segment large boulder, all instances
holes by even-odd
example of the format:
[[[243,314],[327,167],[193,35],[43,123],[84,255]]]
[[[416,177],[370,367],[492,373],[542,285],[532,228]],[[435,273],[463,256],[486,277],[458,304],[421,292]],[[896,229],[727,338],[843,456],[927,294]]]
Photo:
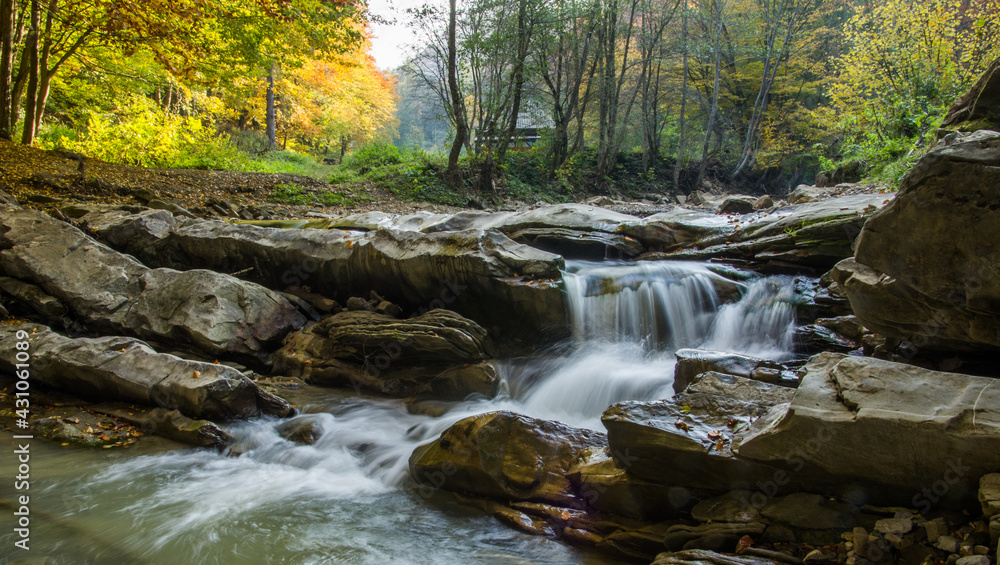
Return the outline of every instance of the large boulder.
[[[326,386],[353,386],[396,396],[429,396],[439,399],[460,399],[472,394],[492,396],[499,381],[495,368],[485,361],[494,355],[493,347],[484,329],[474,322],[447,310],[436,309],[421,315],[402,320],[386,315],[365,311],[342,312],[289,336],[281,349],[274,354],[274,372]]]
[[[371,290],[412,312],[447,307],[479,322],[496,338],[508,342],[533,345],[544,332],[558,336],[567,330],[565,306],[560,284],[563,258],[514,242],[499,232],[478,230],[434,233],[384,229],[364,233],[327,229],[284,229],[206,220],[187,220],[165,227],[163,219],[148,212],[129,214],[105,212],[88,214],[79,219],[114,246],[154,266],[178,268],[203,268],[235,273],[269,287],[281,289],[291,286],[307,286],[315,292],[342,302],[353,296],[367,296]]]
[[[950,136],[922,158],[902,182],[898,195],[890,204],[869,219],[859,237],[855,257],[838,264],[834,277],[846,292],[859,321],[878,334],[903,339],[927,349],[976,351],[1000,349],[1000,230],[1000,191],[1000,132],[981,131],[970,135]]]
[[[122,401],[179,410],[189,417],[225,420],[255,417],[264,414],[285,416],[294,411],[287,403],[264,391],[239,371],[225,365],[186,360],[173,355],[158,353],[142,341],[126,337],[68,338],[41,326],[28,324],[18,327],[0,327],[0,366],[14,373],[19,344],[18,330],[29,333],[30,377],[33,382],[61,392],[70,393],[91,401]]]
[[[255,359],[290,331],[303,325],[305,320],[293,305],[279,295],[263,287],[226,275],[204,270],[180,271],[169,269],[151,269],[132,258],[95,241],[75,227],[33,210],[20,210],[0,215],[0,267],[5,273],[34,284],[66,305],[73,314],[95,330],[193,346],[213,355],[235,354]]]
[[[805,368],[805,375],[790,405],[775,410],[753,423],[737,449],[739,456],[786,468],[789,476],[798,477],[815,485],[856,483],[868,486],[867,495],[881,501],[921,509],[924,513],[940,501],[974,502],[980,476],[1000,469],[1000,392],[994,379],[931,371],[917,367],[869,358],[823,353],[813,358]]]
[[[606,445],[605,435],[598,432],[573,428],[557,422],[536,419],[504,411],[473,416],[459,421],[443,432],[440,438],[415,450],[409,459],[410,474],[419,484],[505,501],[530,501],[548,503],[566,508],[583,507],[584,503],[567,477],[567,472],[580,458],[586,449]]]
[[[992,62],[984,73],[970,89],[953,103],[943,121],[938,133],[939,137],[950,132],[959,131],[972,132],[980,130],[1000,130],[1000,58]]]

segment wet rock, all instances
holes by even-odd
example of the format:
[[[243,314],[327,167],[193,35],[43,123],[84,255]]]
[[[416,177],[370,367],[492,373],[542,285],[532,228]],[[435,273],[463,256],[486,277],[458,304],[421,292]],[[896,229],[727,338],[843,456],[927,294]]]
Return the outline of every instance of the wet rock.
[[[903,180],[898,194],[889,205],[868,220],[859,238],[855,257],[838,264],[834,276],[847,293],[860,322],[880,335],[910,341],[922,349],[953,351],[995,351],[1000,349],[1000,269],[1000,238],[983,236],[998,233],[1000,220],[994,210],[1000,206],[1000,196],[993,188],[1000,180],[1000,132],[983,131],[943,141],[919,161]]]
[[[31,310],[35,312],[47,320],[59,320],[68,313],[67,309],[58,299],[47,294],[38,287],[29,283],[8,277],[0,277],[0,290]]]
[[[311,414],[296,417],[280,424],[276,427],[276,431],[284,438],[292,442],[304,445],[310,445],[315,444],[323,432],[323,427],[324,415]]]
[[[669,400],[645,402],[628,401],[612,405],[602,416],[602,422],[607,429],[610,449],[617,463],[637,478],[662,484],[715,491],[750,488],[757,482],[771,481],[778,469],[734,456],[732,446],[735,431],[745,428],[751,419],[760,417],[794,391],[781,387],[722,374],[706,373],[700,378],[705,382],[695,381],[685,392]]]
[[[498,380],[494,367],[482,363],[493,356],[494,350],[485,330],[474,322],[447,310],[436,309],[418,316],[402,320],[373,312],[359,311],[339,313],[289,336],[283,347],[272,356],[275,373],[300,378],[313,384],[362,387],[395,396],[428,395],[443,399],[460,399],[474,393],[490,396],[495,391]]]
[[[581,259],[598,260],[622,258],[627,259],[637,257],[646,251],[642,244],[628,236],[597,231],[583,231],[558,228],[528,228],[509,233],[508,236],[514,241],[571,259]]]
[[[764,462],[778,462],[809,444],[808,458],[797,475],[818,483],[853,482],[870,485],[869,496],[897,504],[932,505],[923,493],[925,488],[943,504],[965,501],[975,494],[978,478],[996,466],[993,455],[1000,447],[1000,415],[995,407],[1000,405],[1000,390],[992,386],[992,379],[931,371],[913,366],[866,358],[824,353],[810,359],[799,387],[787,410],[774,411],[754,423],[742,439],[738,452],[742,457]],[[956,456],[913,459],[913,452],[961,454]],[[902,433],[908,439],[904,444],[896,440]]]
[[[719,211],[724,214],[748,214],[754,211],[756,199],[746,196],[737,195],[725,198],[719,207]]]
[[[96,242],[74,227],[31,209],[0,215],[0,223],[5,231],[0,238],[0,264],[8,274],[37,285],[46,293],[57,298],[78,317],[97,330],[195,346],[213,355],[231,353],[255,357],[292,329],[301,326],[305,320],[287,300],[264,288],[229,276],[203,270],[185,271],[150,269],[133,259]]]
[[[443,433],[440,438],[415,450],[409,460],[411,478],[426,487],[464,492],[499,500],[537,501],[572,508],[584,505],[566,475],[586,448],[604,446],[605,435],[596,432],[573,428],[557,422],[534,419],[502,410],[460,420]]]
[[[748,378],[768,382],[775,382],[780,379],[782,367],[780,363],[738,354],[696,349],[683,349],[676,351],[677,363],[674,376],[674,390],[681,393],[698,375],[709,371]]]
[[[222,450],[232,441],[232,437],[211,421],[191,419],[179,411],[162,408],[149,409],[132,405],[114,404],[103,403],[87,407],[92,411],[108,415],[138,427],[145,432],[197,447],[206,447]]]
[[[829,351],[845,353],[858,349],[862,346],[861,342],[852,340],[826,327],[817,324],[813,325],[803,326],[795,328],[795,338],[799,350],[809,354],[814,354]]]
[[[50,417],[46,418],[39,418],[32,421],[30,429],[34,434],[54,441],[86,447],[100,447],[106,445],[104,441],[92,434],[87,433],[73,423],[62,418]]]
[[[634,460],[630,454],[619,454],[620,466],[604,448],[584,450],[579,462],[567,472],[568,477],[587,506],[601,512],[647,521],[654,521],[684,517],[698,497],[709,496],[708,492],[676,485],[668,485],[640,479],[626,471]]]
[[[833,565],[838,563],[838,555],[836,552],[823,548],[819,548],[811,551],[802,559],[803,563],[810,565]]]
[[[72,393],[86,399],[97,401],[116,400],[179,410],[189,417],[224,420],[254,417],[264,414],[284,416],[294,411],[287,403],[263,391],[240,372],[223,365],[190,361],[171,355],[158,353],[144,343],[135,339],[119,337],[86,338],[67,338],[41,326],[28,324],[18,327],[0,327],[0,365],[7,370],[14,370],[18,329],[31,332],[31,377],[33,381],[56,390]]]

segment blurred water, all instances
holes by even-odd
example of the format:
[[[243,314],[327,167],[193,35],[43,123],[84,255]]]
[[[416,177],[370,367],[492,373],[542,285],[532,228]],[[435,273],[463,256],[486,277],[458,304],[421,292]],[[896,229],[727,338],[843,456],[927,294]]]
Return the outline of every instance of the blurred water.
[[[50,563],[168,564],[349,563],[365,564],[608,563],[615,560],[565,546],[558,542],[517,533],[441,494],[425,500],[407,482],[407,460],[414,447],[433,439],[460,418],[502,408],[600,430],[600,413],[620,400],[665,398],[672,394],[674,351],[683,347],[701,347],[780,359],[791,353],[795,311],[794,289],[788,277],[766,277],[737,283],[695,263],[572,263],[565,277],[575,338],[540,357],[504,361],[505,393],[494,399],[476,398],[436,405],[445,415],[413,414],[402,401],[366,398],[339,391],[314,391],[299,401],[306,413],[292,421],[313,424],[322,434],[313,446],[298,445],[280,437],[277,427],[291,423],[267,419],[240,423],[228,429],[237,440],[229,456],[205,450],[184,450],[138,456],[129,453],[62,448],[35,440],[33,510],[36,514],[32,558],[51,557]],[[0,496],[7,502],[14,498],[10,485],[1,485]],[[12,458],[4,458],[4,475],[14,476]],[[12,547],[8,528],[0,533],[3,547]]]

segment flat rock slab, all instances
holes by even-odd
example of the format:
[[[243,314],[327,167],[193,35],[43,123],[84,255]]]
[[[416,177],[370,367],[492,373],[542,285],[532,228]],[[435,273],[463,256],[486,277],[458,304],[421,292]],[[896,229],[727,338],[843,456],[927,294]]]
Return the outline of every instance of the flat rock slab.
[[[364,311],[342,312],[289,336],[282,348],[273,355],[275,373],[300,378],[318,385],[364,388],[395,396],[420,396],[438,399],[461,399],[473,393],[492,396],[500,379],[494,366],[484,362],[493,356],[494,350],[485,330],[473,321],[446,310],[437,309],[408,319],[397,319],[387,315]]]
[[[191,361],[167,354],[158,353],[141,341],[126,337],[68,338],[41,326],[28,324],[20,327],[0,327],[0,364],[13,372],[16,361],[17,330],[29,331],[30,376],[31,380],[58,391],[71,393],[91,401],[122,401],[179,410],[188,417],[224,420],[249,418],[267,414],[285,416],[294,411],[287,403],[260,389],[247,377],[235,369],[220,364]]]
[[[368,296],[371,290],[413,312],[447,307],[479,322],[498,338],[530,344],[545,332],[559,336],[567,331],[565,304],[560,282],[564,261],[561,257],[514,242],[500,232],[475,229],[456,232],[422,233],[418,231],[381,228],[371,232],[352,232],[335,229],[287,229],[205,220],[186,220],[166,227],[156,213],[142,212],[123,215],[120,211],[88,214],[78,220],[94,228],[114,247],[133,254],[151,265],[175,268],[202,268],[235,273],[271,288],[283,289],[292,286],[307,286],[315,292],[342,302],[353,296]]]
[[[97,330],[167,342],[193,345],[213,355],[236,354],[256,357],[290,331],[303,325],[306,320],[290,302],[268,289],[230,276],[204,270],[182,271],[148,268],[134,259],[95,241],[77,228],[33,210],[20,210],[0,215],[0,265],[8,274],[36,285],[65,304],[73,314]]]
[[[867,358],[825,353],[813,357],[805,368],[805,375],[790,405],[759,420],[746,432],[737,451],[741,457],[790,468],[800,476],[815,481],[885,485],[884,495],[902,505],[918,508],[931,503],[925,492],[935,497],[961,501],[975,495],[980,476],[1000,468],[1000,387],[994,379],[931,371],[914,366]]]
[[[671,486],[679,486],[718,491],[749,487],[769,480],[776,470],[768,465],[736,456],[731,449],[737,432],[749,426],[751,419],[760,417],[773,407],[789,401],[794,390],[731,375],[709,372],[700,376],[684,393],[663,401],[629,401],[612,405],[602,416],[602,422],[607,429],[609,445],[616,462],[630,474],[640,479]]]

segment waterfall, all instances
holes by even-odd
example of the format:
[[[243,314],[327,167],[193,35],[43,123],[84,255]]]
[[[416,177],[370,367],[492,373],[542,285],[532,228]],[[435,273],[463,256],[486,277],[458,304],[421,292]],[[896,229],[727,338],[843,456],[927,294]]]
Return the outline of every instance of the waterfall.
[[[662,261],[658,262],[614,263],[569,262],[564,279],[573,331],[573,344],[555,359],[533,360],[510,369],[509,376],[522,410],[532,416],[561,420],[573,425],[601,429],[598,417],[610,405],[621,400],[666,398],[673,394],[674,351],[683,348],[711,349],[780,360],[792,355],[796,297],[792,277],[753,277],[735,272],[743,282],[733,280],[700,263]]]

